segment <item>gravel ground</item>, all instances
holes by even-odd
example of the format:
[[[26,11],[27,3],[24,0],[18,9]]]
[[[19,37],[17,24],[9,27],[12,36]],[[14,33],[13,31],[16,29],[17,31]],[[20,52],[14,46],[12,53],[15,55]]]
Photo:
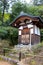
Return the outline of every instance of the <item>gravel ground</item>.
[[[0,61],[0,65],[13,65],[8,62],[4,61]]]

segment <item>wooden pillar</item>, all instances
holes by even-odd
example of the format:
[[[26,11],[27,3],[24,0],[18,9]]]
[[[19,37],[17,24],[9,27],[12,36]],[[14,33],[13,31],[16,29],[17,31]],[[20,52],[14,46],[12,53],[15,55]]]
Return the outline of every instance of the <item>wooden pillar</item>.
[[[21,61],[21,51],[19,54],[19,61]]]
[[[30,44],[29,48],[31,51],[31,30],[30,33]]]

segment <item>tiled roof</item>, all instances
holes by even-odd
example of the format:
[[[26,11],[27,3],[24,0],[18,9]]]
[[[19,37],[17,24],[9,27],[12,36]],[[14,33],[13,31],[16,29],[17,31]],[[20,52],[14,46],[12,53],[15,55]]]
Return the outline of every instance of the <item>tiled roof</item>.
[[[38,16],[29,15],[29,14],[22,12],[21,11],[20,15],[19,15],[12,21],[13,22],[9,24],[11,25],[13,23],[19,18],[23,16],[27,16],[32,18],[36,18],[39,19],[42,24],[43,24],[43,20]]]

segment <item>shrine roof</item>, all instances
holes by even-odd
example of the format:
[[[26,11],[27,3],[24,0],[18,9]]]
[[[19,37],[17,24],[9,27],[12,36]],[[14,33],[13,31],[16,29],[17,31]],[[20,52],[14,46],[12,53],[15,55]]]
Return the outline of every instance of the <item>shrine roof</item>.
[[[43,27],[43,20],[38,16],[33,16],[33,15],[22,12],[12,21],[13,22],[9,24],[12,26],[12,24],[16,22],[19,18],[24,17],[29,17],[33,19],[35,18],[40,20],[39,21],[42,25]]]

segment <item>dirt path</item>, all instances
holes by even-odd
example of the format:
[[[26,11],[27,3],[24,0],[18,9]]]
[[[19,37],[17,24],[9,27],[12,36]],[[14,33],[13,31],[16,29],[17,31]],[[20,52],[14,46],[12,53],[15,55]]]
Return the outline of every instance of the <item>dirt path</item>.
[[[21,65],[27,65],[25,59],[22,59],[21,62],[20,60],[18,64]]]
[[[31,65],[29,64],[34,65],[39,65],[37,64],[42,65],[43,65],[43,57],[39,57],[37,56],[35,57],[29,57],[31,58],[22,59],[19,63],[19,65]]]
[[[4,61],[0,61],[0,65],[13,65],[8,62]]]

